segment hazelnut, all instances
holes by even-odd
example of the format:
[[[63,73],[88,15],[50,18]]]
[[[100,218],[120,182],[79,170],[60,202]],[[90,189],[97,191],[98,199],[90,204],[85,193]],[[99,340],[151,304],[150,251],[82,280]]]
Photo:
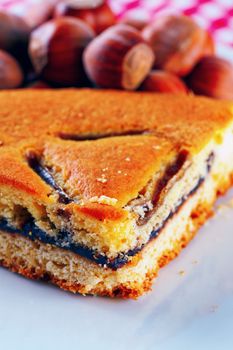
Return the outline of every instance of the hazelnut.
[[[0,50],[0,89],[10,89],[19,87],[22,84],[23,80],[23,73],[21,68],[17,61],[11,55],[4,51]]]
[[[109,6],[106,2],[102,0],[94,1],[89,1],[77,0],[75,1],[68,1],[60,2],[55,8],[54,16],[57,17],[66,16],[70,16],[81,19],[91,26],[97,35],[103,31],[116,23],[116,17]]]
[[[156,20],[152,23],[145,27],[142,33],[143,38],[152,46],[156,59],[154,67],[157,68],[169,71],[180,76],[184,76],[188,74],[201,57],[208,54],[212,54],[212,49],[208,49],[207,38],[207,32],[200,27],[191,19],[182,15],[172,15],[163,17]]]
[[[30,30],[29,28],[23,19],[15,15],[1,11],[0,12],[0,49],[8,52],[12,55],[16,57],[19,62],[25,67],[29,64],[29,61],[27,52]]]
[[[53,84],[57,84],[62,86],[79,85],[83,84],[85,77],[82,61],[83,50],[94,37],[94,32],[86,23],[80,20],[68,17],[63,17],[47,22],[32,32],[29,45],[29,53],[36,72],[45,80]]]
[[[210,56],[206,56],[200,60],[200,61],[195,67],[187,79],[188,86],[197,94],[200,94],[216,98],[223,99],[233,99],[233,65],[229,62],[224,59],[218,57]]]
[[[154,59],[154,55],[152,49],[145,43],[140,34],[140,32],[130,26],[122,24],[118,24],[106,30],[92,41],[87,47],[84,52],[84,65],[89,78],[100,87],[107,88],[121,88],[129,90],[133,90],[137,88],[145,78],[153,65]]]
[[[145,91],[166,92],[178,93],[182,92],[183,93],[187,93],[187,88],[184,82],[178,77],[172,73],[164,71],[158,70],[156,71],[151,71],[141,86],[141,89]]]

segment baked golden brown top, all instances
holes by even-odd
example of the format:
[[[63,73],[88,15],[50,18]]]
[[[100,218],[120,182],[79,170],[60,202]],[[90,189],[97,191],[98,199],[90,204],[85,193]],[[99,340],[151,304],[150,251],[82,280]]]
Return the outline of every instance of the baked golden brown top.
[[[200,97],[177,95],[163,95],[159,94],[93,90],[71,90],[48,90],[40,91],[26,90],[0,93],[0,163],[0,187],[6,187],[16,191],[21,191],[23,195],[34,197],[44,203],[48,200],[52,190],[28,164],[28,155],[31,151],[38,156],[42,165],[51,170],[58,185],[73,199],[81,199],[85,202],[90,202],[90,208],[97,212],[95,196],[100,207],[105,205],[121,208],[140,193],[152,177],[176,157],[183,148],[192,153],[198,152],[211,138],[220,136],[222,131],[232,120],[231,104]],[[114,219],[119,214],[111,212]],[[110,214],[105,210],[106,218]]]
[[[180,143],[197,146],[210,136],[212,131],[225,126],[232,116],[229,103],[217,101],[202,97],[168,94],[143,93],[95,90],[79,90],[68,89],[64,90],[26,90],[0,92],[0,120],[1,124],[0,139],[4,144],[16,143],[22,139],[27,139],[31,137],[40,137],[48,135],[56,136],[62,133],[75,134],[117,132],[136,130],[153,130],[159,135],[174,139]]]

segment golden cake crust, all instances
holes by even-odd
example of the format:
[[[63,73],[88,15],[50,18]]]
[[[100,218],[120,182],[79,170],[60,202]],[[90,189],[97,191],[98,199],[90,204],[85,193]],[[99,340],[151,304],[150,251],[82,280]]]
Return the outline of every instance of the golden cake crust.
[[[30,168],[26,162],[19,153],[17,155],[17,150],[6,149],[0,151],[0,161],[2,165],[0,168],[0,186],[4,186],[13,188],[17,191],[24,193],[31,197],[34,197],[45,202],[48,201],[48,197],[51,192],[51,190],[48,185],[41,181],[40,177]]]
[[[1,123],[0,140],[2,144],[16,144],[23,139],[36,138],[42,138],[49,135],[56,136],[61,133],[74,134],[83,134],[111,132],[118,132],[134,130],[154,130],[160,136],[174,139],[180,143],[199,149],[214,130],[224,128],[231,118],[232,114],[230,103],[212,100],[204,97],[200,97],[169,94],[160,94],[140,92],[135,93],[129,92],[94,90],[82,89],[78,90],[72,89],[65,90],[49,90],[39,91],[33,90],[9,91],[0,93],[0,117]],[[189,126],[188,121],[192,122],[192,131]]]
[[[50,189],[27,165],[25,157],[28,149],[32,149],[45,159],[56,171],[61,172],[60,182],[71,196],[80,196],[85,201],[103,195],[114,200],[108,204],[120,208],[136,196],[148,182],[152,175],[158,171],[171,160],[180,151],[185,148],[191,152],[196,152],[207,143],[215,132],[217,138],[232,119],[231,103],[213,101],[207,98],[197,98],[193,96],[156,94],[152,93],[135,93],[114,91],[80,90],[67,90],[24,91],[0,92],[0,120],[1,124],[0,137],[1,144],[0,151],[0,163],[6,162],[6,155],[9,151],[10,158],[0,173],[0,183],[22,191],[26,195],[37,195],[39,199],[46,202]],[[124,133],[122,137],[109,137],[94,141],[64,140],[64,134],[67,139],[80,135],[101,135],[110,133]],[[10,157],[17,147],[20,155],[16,157]],[[136,130],[139,134],[133,135]]]

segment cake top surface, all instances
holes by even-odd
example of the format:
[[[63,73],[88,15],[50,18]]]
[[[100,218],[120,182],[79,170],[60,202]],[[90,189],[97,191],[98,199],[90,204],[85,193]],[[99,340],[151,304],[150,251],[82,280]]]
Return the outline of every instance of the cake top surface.
[[[26,90],[0,92],[0,162],[0,186],[8,186],[43,202],[48,200],[52,191],[51,186],[42,179],[29,164],[28,155],[33,153],[39,160],[40,164],[51,171],[58,186],[72,199],[92,203],[122,207],[138,196],[154,175],[166,167],[183,150],[187,150],[191,154],[197,152],[214,137],[221,135],[221,131],[232,121],[232,103],[216,101],[206,98],[182,95],[168,95],[149,93],[138,93],[113,91],[65,89],[67,90]]]
[[[26,90],[6,91],[0,93],[0,120],[1,124],[0,137],[1,143],[6,144],[16,143],[23,139],[28,139],[32,137],[40,138],[48,135],[58,137],[65,134],[73,136],[83,134],[129,133],[134,132],[153,131],[157,135],[168,138],[189,146],[196,147],[207,139],[214,130],[223,128],[232,116],[231,104],[226,102],[218,101],[203,97],[198,97],[191,95],[160,94],[140,92],[125,92],[104,90],[72,89],[64,90]]]

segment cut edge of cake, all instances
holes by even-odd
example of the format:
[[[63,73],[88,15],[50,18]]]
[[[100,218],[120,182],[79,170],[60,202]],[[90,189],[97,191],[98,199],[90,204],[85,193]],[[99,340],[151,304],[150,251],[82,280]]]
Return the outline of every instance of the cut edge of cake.
[[[33,241],[14,233],[0,232],[0,260],[2,265],[31,278],[47,279],[67,290],[84,294],[93,294],[115,296],[126,298],[136,298],[141,295],[151,287],[153,278],[157,275],[159,268],[178,255],[180,251],[192,238],[200,226],[211,214],[214,202],[218,194],[226,191],[232,183],[233,167],[233,129],[231,125],[224,132],[221,141],[215,142],[211,141],[207,148],[213,152],[215,156],[212,167],[204,180],[190,195],[166,223],[157,236],[148,243],[123,266],[114,270],[104,265],[100,265],[76,254],[52,245],[43,243],[38,240]]]

